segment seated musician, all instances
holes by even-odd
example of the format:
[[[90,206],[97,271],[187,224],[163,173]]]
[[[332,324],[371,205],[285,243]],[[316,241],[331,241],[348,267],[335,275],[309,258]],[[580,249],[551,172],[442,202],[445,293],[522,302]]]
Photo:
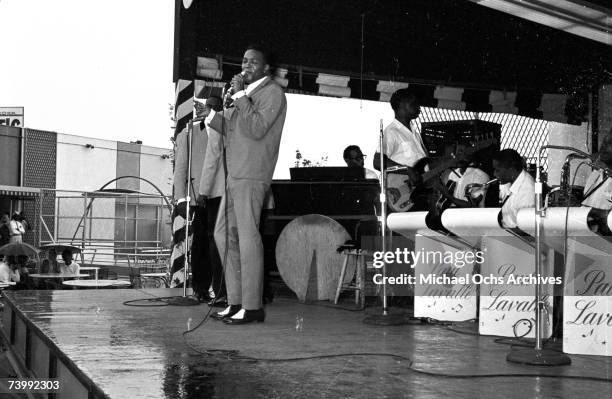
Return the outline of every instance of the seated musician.
[[[506,228],[517,228],[517,214],[519,209],[526,208],[535,207],[535,182],[532,176],[523,168],[523,160],[519,153],[513,149],[505,149],[494,154],[493,159],[494,176],[499,179],[500,187],[500,196],[501,206],[502,226]]]
[[[420,134],[416,131],[415,121],[421,113],[417,95],[414,90],[407,88],[398,90],[391,95],[390,103],[396,117],[384,130],[384,169],[394,166],[408,167],[403,173],[412,185],[416,185],[420,180],[419,173],[413,168],[418,161],[428,156]],[[395,203],[401,197],[400,189],[389,184],[388,192],[390,202]],[[380,171],[380,147],[374,155],[374,168]],[[427,199],[423,203],[415,204],[412,210],[427,208]]]
[[[612,208],[612,178],[605,173],[605,169],[612,169],[612,129],[609,134],[604,138],[593,166],[593,169],[587,180],[583,191],[584,195],[581,205],[593,208],[589,216],[589,225],[592,230],[607,235],[612,234],[607,224],[607,217],[608,213]]]
[[[378,175],[373,171],[369,169],[364,167],[364,161],[366,156],[362,152],[359,146],[355,145],[350,145],[344,149],[343,156],[344,160],[348,167],[355,168],[363,168],[365,171],[365,179],[378,179]]]
[[[467,147],[464,143],[457,143],[455,149],[454,153],[457,163],[457,167],[452,169],[442,177],[442,181],[436,179],[435,183],[435,187],[440,193],[441,197],[437,204],[439,211],[449,207],[484,207],[484,199],[487,189],[485,185],[490,179],[488,174],[478,167],[466,151]]]

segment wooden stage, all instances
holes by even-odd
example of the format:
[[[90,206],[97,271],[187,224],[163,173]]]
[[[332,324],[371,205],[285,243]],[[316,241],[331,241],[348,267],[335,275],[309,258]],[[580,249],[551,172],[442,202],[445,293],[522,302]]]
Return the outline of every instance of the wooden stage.
[[[290,298],[278,298],[266,308],[267,318],[265,323],[231,327],[210,319],[193,332],[182,336],[185,330],[196,327],[210,309],[205,305],[186,307],[171,306],[143,307],[125,306],[124,301],[181,295],[182,289],[101,289],[95,290],[27,291],[5,291],[2,332],[14,356],[30,374],[40,379],[57,378],[62,386],[54,398],[132,398],[436,398],[441,397],[472,398],[539,397],[543,398],[608,397],[612,396],[612,358],[596,356],[571,356],[573,365],[553,368],[539,368],[508,363],[505,359],[510,349],[507,341],[495,342],[495,337],[475,336],[476,323],[463,323],[454,326],[421,324],[387,327],[362,324],[366,312],[378,314],[378,310],[350,311],[300,303]],[[154,305],[160,302],[139,301],[136,305]]]

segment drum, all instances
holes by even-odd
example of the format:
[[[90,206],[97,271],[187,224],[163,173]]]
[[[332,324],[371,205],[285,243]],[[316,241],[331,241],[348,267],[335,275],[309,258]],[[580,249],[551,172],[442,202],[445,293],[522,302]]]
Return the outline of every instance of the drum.
[[[313,214],[301,216],[292,220],[283,230],[278,239],[276,247],[276,259],[279,272],[285,283],[297,296],[300,301],[313,300],[333,300],[344,258],[341,254],[337,252],[337,248],[351,238],[348,232],[336,221],[323,215]],[[355,263],[349,263],[346,274],[348,281],[354,274]]]

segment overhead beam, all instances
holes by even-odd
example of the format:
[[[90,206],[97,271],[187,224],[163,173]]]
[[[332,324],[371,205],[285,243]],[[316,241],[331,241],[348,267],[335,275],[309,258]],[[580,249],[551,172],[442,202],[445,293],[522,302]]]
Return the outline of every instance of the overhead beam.
[[[608,45],[612,45],[612,10],[583,1],[577,0],[468,0],[477,4],[544,25]]]

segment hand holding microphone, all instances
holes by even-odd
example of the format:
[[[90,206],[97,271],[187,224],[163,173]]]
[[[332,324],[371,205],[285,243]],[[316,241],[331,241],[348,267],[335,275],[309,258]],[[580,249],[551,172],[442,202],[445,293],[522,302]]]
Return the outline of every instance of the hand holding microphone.
[[[230,82],[230,86],[225,93],[224,98],[224,103],[227,107],[232,101],[232,95],[244,89],[244,77],[247,73],[243,71],[241,73],[234,76]]]
[[[246,74],[246,72],[242,71],[241,73],[234,76],[231,81],[231,85],[230,92],[231,90],[233,95],[239,91],[244,90],[244,78]]]

